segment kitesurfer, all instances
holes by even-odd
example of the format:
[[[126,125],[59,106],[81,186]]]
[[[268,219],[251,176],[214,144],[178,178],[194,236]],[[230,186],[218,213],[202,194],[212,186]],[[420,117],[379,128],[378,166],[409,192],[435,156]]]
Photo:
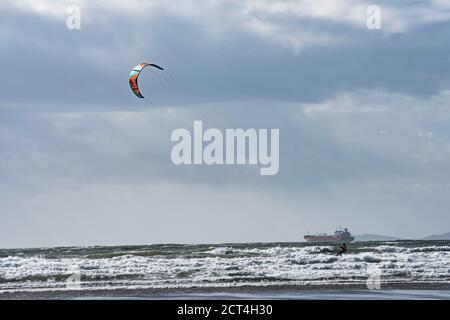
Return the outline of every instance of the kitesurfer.
[[[338,253],[337,252],[337,256],[342,256],[342,254],[344,254],[347,250],[347,248],[346,243],[343,243],[340,247],[340,249]]]

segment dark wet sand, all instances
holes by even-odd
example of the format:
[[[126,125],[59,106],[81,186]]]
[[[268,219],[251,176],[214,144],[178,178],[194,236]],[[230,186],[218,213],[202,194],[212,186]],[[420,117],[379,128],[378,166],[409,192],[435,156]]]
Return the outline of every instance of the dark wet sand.
[[[215,298],[235,299],[246,298],[283,299],[290,296],[294,298],[297,296],[307,296],[309,292],[315,292],[316,295],[323,293],[324,296],[329,292],[336,296],[352,293],[354,299],[359,292],[363,297],[365,292],[377,292],[377,290],[369,290],[365,284],[332,284],[328,285],[308,285],[258,286],[226,287],[194,288],[148,289],[127,289],[95,290],[68,290],[33,292],[10,292],[0,293],[0,299],[112,299],[128,299],[132,298],[147,299],[170,299],[187,298],[199,299]],[[450,283],[382,283],[381,287],[381,291],[385,292],[390,290],[411,291],[425,291],[448,292],[450,296]]]

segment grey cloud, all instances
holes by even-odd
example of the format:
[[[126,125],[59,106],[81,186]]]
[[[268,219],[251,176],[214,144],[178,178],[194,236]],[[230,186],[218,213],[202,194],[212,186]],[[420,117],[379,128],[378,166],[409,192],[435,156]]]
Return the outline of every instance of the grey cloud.
[[[138,103],[128,90],[127,75],[132,66],[146,60],[156,61],[166,67],[176,80],[176,86],[160,85],[156,91],[153,85],[157,80],[150,74],[145,74],[142,79],[147,82],[143,89],[150,96],[155,95],[156,103],[161,105],[256,99],[291,101],[319,101],[340,91],[362,88],[379,88],[393,92],[426,95],[434,94],[449,85],[448,54],[448,30],[443,23],[419,24],[413,31],[390,35],[384,33],[322,19],[303,19],[293,24],[291,17],[286,20],[290,28],[311,30],[310,38],[314,39],[316,31],[330,34],[331,45],[307,46],[298,55],[276,44],[242,29],[240,24],[227,24],[221,28],[217,25],[225,20],[194,16],[188,7],[187,13],[179,13],[173,8],[158,11],[158,14],[141,14],[127,17],[128,12],[123,13],[113,10],[102,10],[87,6],[86,21],[80,31],[66,30],[64,19],[48,18],[44,15],[36,15],[31,11],[8,9],[3,23],[10,36],[2,37],[2,49],[0,53],[3,71],[0,79],[3,89],[0,96],[2,107],[18,108],[18,105],[55,105],[62,110],[76,111],[73,105],[106,105],[115,109],[125,109]],[[346,39],[333,44],[332,37],[339,38],[341,34]],[[225,18],[236,19],[233,15],[224,11]],[[221,9],[235,10],[225,6]],[[219,16],[215,10],[212,17]],[[270,19],[263,15],[259,19]]]
[[[141,12],[133,13],[128,2],[116,1],[110,7],[86,5],[82,31],[68,31],[59,8],[41,6],[28,11],[22,7],[1,5],[2,15],[0,34],[0,179],[1,246],[176,241],[185,242],[298,240],[302,232],[327,230],[345,222],[361,232],[383,232],[408,236],[442,232],[448,221],[448,200],[450,143],[449,118],[449,31],[446,16],[406,21],[406,13],[416,17],[433,9],[435,5],[407,3],[412,7],[402,13],[403,4],[390,5],[396,10],[389,21],[402,20],[403,26],[395,31],[369,31],[360,25],[360,20],[331,11],[328,17],[301,16],[278,13],[271,7],[250,11],[243,19],[236,1],[197,10],[191,1],[178,8],[171,3],[146,2]],[[193,120],[203,120],[206,127],[229,128],[281,128],[280,173],[273,177],[260,177],[255,167],[176,167],[170,161],[170,132],[178,126],[191,128]],[[169,70],[168,80],[146,70],[141,80],[143,92],[157,107],[137,99],[130,92],[127,81],[130,68],[145,60],[157,61]],[[205,230],[214,230],[217,219],[227,227],[245,214],[241,227],[228,235],[199,230],[177,230],[175,238],[168,238],[169,222],[178,219],[180,224],[201,223]],[[276,33],[261,33],[245,24],[251,17],[275,27]],[[144,235],[145,226],[162,226],[152,237]],[[286,32],[302,29],[299,39],[286,38]],[[431,223],[424,225],[422,220],[426,215]],[[93,222],[83,230],[84,220]],[[320,41],[307,41],[316,34]],[[404,224],[403,231],[393,228]],[[299,41],[297,50],[291,46]],[[186,206],[176,206],[178,200]]]

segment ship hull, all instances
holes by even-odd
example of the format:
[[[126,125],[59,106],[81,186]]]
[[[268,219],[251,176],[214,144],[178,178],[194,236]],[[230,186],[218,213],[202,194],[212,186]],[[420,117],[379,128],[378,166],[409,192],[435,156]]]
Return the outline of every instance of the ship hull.
[[[325,243],[340,243],[351,242],[355,239],[352,237],[346,237],[326,236],[318,236],[308,235],[304,237],[304,238],[306,242]]]

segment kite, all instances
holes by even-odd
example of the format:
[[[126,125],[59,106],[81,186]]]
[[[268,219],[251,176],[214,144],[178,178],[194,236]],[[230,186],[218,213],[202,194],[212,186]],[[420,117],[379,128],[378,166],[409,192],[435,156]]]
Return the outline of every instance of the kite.
[[[144,97],[141,93],[138,84],[138,78],[142,70],[147,66],[156,68],[160,70],[164,70],[163,68],[155,64],[147,63],[142,63],[134,67],[130,73],[129,82],[130,87],[134,94],[139,98],[144,98]]]

